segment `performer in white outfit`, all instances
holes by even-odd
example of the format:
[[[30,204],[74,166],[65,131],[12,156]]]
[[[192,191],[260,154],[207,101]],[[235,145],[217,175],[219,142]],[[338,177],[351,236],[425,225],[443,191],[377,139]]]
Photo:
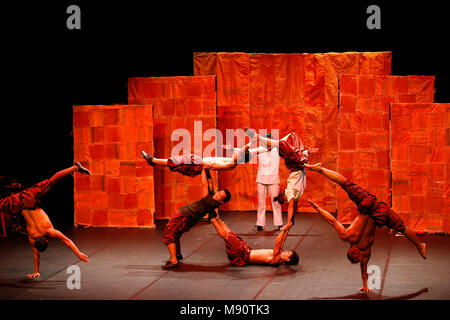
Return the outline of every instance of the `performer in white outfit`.
[[[255,229],[259,231],[263,229],[266,223],[266,202],[267,192],[268,192],[272,203],[273,217],[273,224],[277,229],[281,229],[283,222],[280,202],[272,200],[279,194],[280,190],[279,165],[280,159],[278,151],[278,148],[274,148],[267,152],[263,152],[258,155],[258,171],[256,180],[257,184],[258,205],[257,214],[257,219]],[[266,138],[272,138],[270,134],[266,134]]]

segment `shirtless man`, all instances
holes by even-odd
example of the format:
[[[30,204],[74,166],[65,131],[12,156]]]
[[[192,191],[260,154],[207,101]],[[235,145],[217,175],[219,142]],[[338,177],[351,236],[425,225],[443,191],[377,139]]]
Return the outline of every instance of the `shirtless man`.
[[[251,156],[248,150],[250,146],[253,142],[250,142],[241,149],[233,153],[232,157],[206,157],[202,158],[199,156],[191,154],[179,156],[174,156],[168,159],[159,159],[152,156],[143,151],[142,152],[142,157],[146,160],[148,164],[152,166],[156,165],[167,166],[171,171],[180,173],[187,176],[193,177],[201,174],[204,168],[217,171],[234,169],[239,163],[246,163],[251,160]]]
[[[360,263],[363,286],[360,290],[366,292],[373,291],[367,287],[367,266],[371,253],[371,246],[373,245],[375,232],[376,227],[381,227],[386,226],[400,233],[404,234],[409,241],[415,246],[422,257],[426,260],[426,244],[419,241],[413,231],[404,225],[403,221],[386,203],[377,201],[376,197],[347,179],[339,173],[323,167],[321,163],[313,165],[304,165],[309,169],[320,173],[341,186],[346,191],[350,198],[357,206],[360,213],[347,229],[328,212],[320,207],[312,201],[308,200],[314,209],[321,214],[324,219],[334,227],[342,241],[350,243],[350,247],[346,254],[351,263]]]
[[[237,266],[244,266],[249,264],[270,265],[274,265],[285,264],[294,265],[298,264],[299,258],[298,254],[293,250],[282,251],[289,230],[288,228],[282,229],[276,239],[274,249],[253,249],[239,236],[235,232],[231,231],[227,225],[218,217],[211,217],[211,222],[214,226],[219,236],[225,240],[227,256],[231,264]]]
[[[30,210],[26,209],[22,210],[22,214],[24,217],[27,225],[28,239],[34,254],[34,265],[35,269],[34,273],[28,274],[27,278],[34,279],[40,277],[39,269],[40,263],[40,252],[42,252],[48,247],[48,238],[51,237],[60,239],[64,244],[70,248],[79,259],[85,262],[88,262],[88,256],[80,251],[72,241],[62,233],[54,228],[47,214],[40,208]]]
[[[24,217],[27,225],[28,239],[34,253],[34,258],[35,272],[28,275],[28,278],[34,279],[39,277],[40,252],[44,251],[47,247],[48,243],[48,237],[54,237],[58,238],[71,248],[80,259],[86,262],[88,257],[79,251],[70,239],[66,237],[59,231],[54,229],[49,218],[41,208],[42,198],[57,182],[75,172],[78,172],[90,175],[89,170],[85,168],[77,161],[73,166],[58,172],[51,177],[19,192],[0,200],[0,211],[13,215],[22,214]]]
[[[277,148],[279,152],[279,156],[284,159],[285,164],[288,169],[290,169],[290,174],[287,180],[287,186],[285,190],[273,199],[281,204],[288,203],[288,209],[287,224],[282,228],[291,228],[294,223],[295,216],[297,209],[298,200],[302,195],[306,187],[306,177],[304,168],[309,156],[309,151],[304,146],[302,141],[296,133],[292,132],[279,140],[271,139],[258,134],[257,134],[255,130],[245,127],[245,132],[252,140],[257,139],[270,150],[273,148]]]

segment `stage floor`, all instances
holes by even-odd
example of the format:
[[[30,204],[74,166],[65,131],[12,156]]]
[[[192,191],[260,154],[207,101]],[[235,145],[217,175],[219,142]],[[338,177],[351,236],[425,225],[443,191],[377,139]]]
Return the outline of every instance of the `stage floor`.
[[[450,299],[450,237],[437,235],[419,236],[427,245],[427,260],[423,260],[406,238],[389,235],[386,229],[378,229],[369,264],[379,267],[381,280],[379,288],[368,294],[359,293],[358,289],[362,286],[359,264],[353,265],[346,258],[347,244],[340,240],[332,227],[317,214],[299,214],[287,238],[284,249],[295,248],[300,256],[299,266],[258,266],[234,267],[228,263],[224,242],[216,233],[213,225],[201,222],[180,238],[184,260],[180,268],[168,271],[160,269],[168,257],[168,252],[162,241],[162,234],[166,221],[160,221],[155,229],[135,228],[82,228],[63,230],[90,259],[89,263],[82,262],[60,241],[52,239],[47,250],[41,254],[41,278],[36,280],[27,280],[25,275],[33,271],[33,255],[25,236],[19,234],[0,241],[0,300],[60,300],[89,300],[94,299],[147,300],[288,300],[355,299],[370,300],[403,299],[435,300]],[[222,213],[222,219],[254,248],[272,248],[278,231],[273,231],[271,213],[267,215],[268,224],[266,230],[258,232],[253,230],[257,214],[247,213]],[[72,265],[80,266],[81,289],[67,289],[67,268]]]

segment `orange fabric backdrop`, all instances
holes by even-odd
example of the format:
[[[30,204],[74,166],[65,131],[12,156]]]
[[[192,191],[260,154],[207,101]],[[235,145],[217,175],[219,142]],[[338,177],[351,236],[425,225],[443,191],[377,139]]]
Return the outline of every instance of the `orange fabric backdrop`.
[[[101,105],[73,106],[73,121],[74,159],[90,169],[91,175],[76,175],[74,181],[75,224],[98,226],[130,227],[143,226],[153,226],[155,206],[154,195],[153,173],[139,154],[142,148],[153,152],[153,125],[152,106],[124,105],[105,106]]]
[[[163,77],[129,78],[128,82],[129,98],[129,104],[153,104],[154,138],[154,152],[149,152],[157,158],[170,158],[173,147],[177,145],[182,140],[171,141],[171,136],[175,129],[185,129],[189,131],[191,140],[191,153],[201,155],[203,150],[212,141],[202,141],[202,135],[207,129],[216,129],[216,107],[215,76],[201,76],[197,77],[182,76],[178,77]],[[184,176],[179,173],[171,172],[168,168],[154,167],[155,186],[156,210],[155,219],[163,219],[171,217],[180,207],[201,198],[201,177],[197,176],[193,178]],[[201,122],[199,135],[195,136],[194,131],[194,121]]]
[[[340,94],[339,117],[339,138],[338,171],[352,181],[377,196],[380,201],[391,204],[390,171],[390,133],[389,104],[393,102],[434,102],[434,76],[395,76],[339,75]],[[343,223],[350,223],[358,214],[357,208],[341,188],[337,186],[338,219]]]
[[[450,232],[450,104],[434,104],[392,103],[391,107],[392,119],[391,133],[392,141],[392,181],[393,208],[413,230],[431,232]]]
[[[391,74],[391,52],[364,53],[354,52],[345,53],[289,54],[219,53],[194,53],[194,74],[199,75],[217,75],[217,94],[218,128],[223,132],[227,129],[236,129],[248,126],[258,129],[279,130],[280,138],[292,131],[296,131],[303,140],[306,147],[315,148],[317,152],[310,155],[310,162],[321,161],[330,168],[336,169],[337,151],[338,89],[338,73],[357,74]],[[246,164],[228,172],[220,172],[219,179],[221,186],[229,188],[235,197],[223,208],[229,210],[253,210],[257,208],[255,178],[258,166]],[[312,198],[332,211],[336,206],[336,188],[333,184],[311,173],[307,173],[307,188],[302,199]],[[285,187],[289,172],[281,161],[280,166],[281,188]],[[303,199],[299,204],[299,211],[311,211],[310,207]]]

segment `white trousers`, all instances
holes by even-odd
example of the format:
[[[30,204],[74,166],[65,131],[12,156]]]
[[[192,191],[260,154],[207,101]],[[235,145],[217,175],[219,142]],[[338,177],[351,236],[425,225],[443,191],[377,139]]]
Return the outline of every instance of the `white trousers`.
[[[279,194],[280,186],[279,184],[265,185],[266,184],[257,183],[258,206],[257,213],[257,220],[256,224],[259,226],[265,226],[266,220],[266,204],[267,190],[272,201],[273,215],[273,222],[274,226],[282,226],[283,224],[281,206],[278,202],[274,202],[273,198]]]

